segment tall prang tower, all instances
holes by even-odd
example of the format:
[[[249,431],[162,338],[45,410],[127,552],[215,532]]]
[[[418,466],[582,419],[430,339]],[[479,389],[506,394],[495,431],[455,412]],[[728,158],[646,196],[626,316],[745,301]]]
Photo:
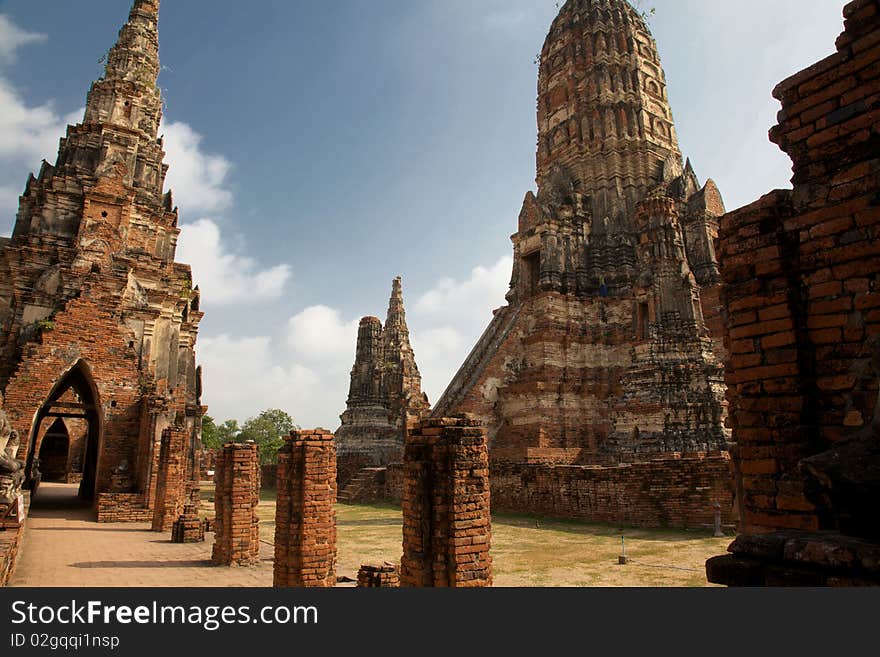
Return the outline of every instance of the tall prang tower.
[[[338,457],[338,483],[344,487],[359,470],[368,467],[380,467],[401,459],[407,427],[427,413],[430,404],[421,389],[421,377],[410,342],[404,307],[401,278],[397,276],[393,281],[385,325],[377,317],[363,317],[359,325],[355,361],[352,369],[346,409],[340,416],[341,424],[335,434]]]
[[[568,0],[554,20],[541,53],[537,105],[537,193],[527,193],[513,240],[514,264],[508,297],[432,412],[436,417],[470,412],[488,424],[492,463],[610,465],[661,458],[679,452],[722,452],[726,444],[721,321],[718,299],[719,273],[713,245],[724,203],[712,180],[701,186],[689,162],[682,161],[657,48],[643,17],[625,0]]]
[[[156,506],[174,510],[182,500],[200,438],[202,416],[200,371],[196,366],[194,347],[200,319],[199,290],[194,287],[190,267],[175,262],[179,218],[170,192],[163,192],[167,169],[159,128],[163,105],[159,88],[158,0],[136,0],[116,42],[107,55],[104,75],[89,90],[83,122],[67,128],[54,165],[44,161],[38,175],[28,177],[11,238],[0,241],[0,386],[5,396],[5,412],[21,439],[20,457],[26,461],[29,478],[37,476],[44,434],[63,437],[72,423],[89,425],[82,453],[67,453],[68,476],[81,480],[80,496],[96,501],[99,519],[150,519]],[[160,451],[176,465],[170,473]]]

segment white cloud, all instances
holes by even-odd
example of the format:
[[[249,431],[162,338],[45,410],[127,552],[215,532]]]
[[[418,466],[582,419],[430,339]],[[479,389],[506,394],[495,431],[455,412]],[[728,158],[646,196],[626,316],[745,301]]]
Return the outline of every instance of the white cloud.
[[[42,159],[54,162],[60,138],[65,134],[66,126],[81,119],[83,109],[62,116],[51,101],[31,107],[4,75],[1,67],[15,61],[18,49],[26,45],[46,42],[46,35],[28,32],[18,27],[4,15],[0,14],[0,175],[6,181],[20,179],[21,188],[17,189],[5,183],[0,190],[0,230],[6,231],[10,228],[18,206],[18,197],[24,187],[27,171],[38,170]]]
[[[330,430],[335,430],[337,423],[327,427],[327,421],[345,409],[337,407],[341,399],[344,407],[346,380],[340,384],[339,377],[319,377],[316,371],[294,361],[276,349],[269,337],[234,338],[224,334],[217,337],[200,337],[197,346],[198,358],[203,367],[205,384],[203,400],[209,407],[209,414],[219,420],[234,418],[243,421],[268,408],[279,408],[289,412],[299,426],[312,427],[323,424]]]
[[[39,33],[34,33],[23,30],[10,21],[5,15],[0,14],[0,63],[11,61],[15,59],[18,49],[23,46],[36,43],[42,43],[48,40],[47,35]]]
[[[491,267],[477,266],[472,270],[469,279],[459,282],[451,278],[445,278],[439,281],[436,286],[421,296],[415,306],[415,311],[429,317],[453,318],[481,322],[491,318],[491,311],[505,303],[505,295],[508,291],[513,262],[511,256],[503,256]]]
[[[353,324],[340,321],[337,311],[322,308],[317,314],[309,308],[290,320],[288,335],[277,341],[268,336],[234,338],[224,334],[218,337],[200,337],[197,347],[198,358],[204,369],[204,402],[210,407],[209,414],[220,420],[234,418],[243,421],[268,408],[279,408],[288,412],[300,426],[311,428],[320,426],[333,431],[339,426],[338,416],[344,411],[349,385],[349,373],[354,357],[356,335],[342,335]],[[323,347],[293,319],[314,318],[317,328],[330,329],[332,350]],[[292,345],[291,340],[302,336],[306,341]],[[307,353],[310,346],[319,346],[318,353]],[[343,357],[343,346],[348,353]]]
[[[202,149],[201,144],[203,137],[185,122],[162,123],[159,133],[164,135],[164,146],[169,169],[166,181],[166,189],[170,189],[173,193],[175,203],[184,215],[217,212],[228,209],[233,204],[233,194],[225,187],[231,167],[231,162],[222,155],[205,153]]]
[[[67,124],[81,120],[83,109],[61,117],[56,111],[52,103],[48,103],[30,108],[5,78],[0,77],[0,158],[11,164],[28,166],[36,169],[41,159],[54,162],[60,139],[65,133]]]
[[[344,321],[339,310],[319,305],[307,308],[288,320],[286,339],[287,346],[299,357],[311,361],[322,361],[323,365],[338,364],[350,366],[354,359],[359,320]]]
[[[419,369],[422,376],[422,389],[427,394],[431,405],[435,404],[463,362],[473,345],[460,331],[450,326],[444,326],[422,330],[413,330],[411,337],[411,341]]]
[[[224,305],[240,302],[279,298],[291,274],[290,265],[284,264],[261,270],[253,258],[229,252],[221,239],[220,229],[215,220],[204,218],[193,223],[182,226],[178,243],[177,260],[191,265],[193,269],[194,283],[199,285],[205,304]]]

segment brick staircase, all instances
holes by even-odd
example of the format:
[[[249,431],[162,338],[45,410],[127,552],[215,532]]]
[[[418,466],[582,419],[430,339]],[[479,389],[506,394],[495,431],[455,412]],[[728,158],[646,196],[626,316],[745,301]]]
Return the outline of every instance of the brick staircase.
[[[345,504],[352,504],[375,501],[381,497],[381,489],[384,484],[387,467],[368,467],[358,471],[344,488],[337,496],[337,502]]]

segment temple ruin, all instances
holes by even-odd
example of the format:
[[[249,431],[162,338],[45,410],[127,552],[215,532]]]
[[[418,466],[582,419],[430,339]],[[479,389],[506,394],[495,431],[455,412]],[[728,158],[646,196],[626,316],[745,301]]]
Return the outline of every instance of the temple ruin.
[[[359,469],[385,466],[402,458],[406,428],[425,414],[429,408],[427,397],[421,390],[421,378],[409,339],[409,331],[406,323],[401,278],[397,277],[393,282],[385,325],[376,317],[364,317],[359,324],[355,362],[352,369],[347,408],[340,417],[341,425],[335,434],[338,453],[338,473],[340,486],[345,486]]]
[[[718,501],[731,510],[726,443],[722,332],[718,299],[720,279],[713,243],[724,208],[717,186],[710,180],[701,186],[689,161],[682,162],[656,45],[642,17],[624,0],[568,0],[555,19],[541,53],[538,92],[537,194],[527,193],[513,240],[514,264],[507,305],[495,311],[493,320],[434,408],[436,418],[464,412],[480,417],[489,429],[494,498],[515,510],[556,509],[563,514],[594,518],[595,490],[612,486],[623,496],[621,521],[687,524],[706,522]],[[650,462],[635,485],[628,485],[614,472],[570,470],[555,466],[614,466]],[[679,519],[664,518],[664,502],[692,490],[700,490]],[[583,500],[567,499],[561,490],[584,490]],[[577,488],[565,484],[574,478],[581,481]]]
[[[136,0],[115,44],[108,53],[104,75],[89,90],[83,122],[67,128],[54,165],[44,161],[37,176],[31,175],[22,194],[12,237],[0,239],[0,384],[10,425],[21,438],[17,456],[25,462],[26,481],[47,480],[80,483],[79,495],[95,504],[99,520],[153,520],[156,505],[169,510],[158,522],[164,528],[177,518],[186,496],[185,481],[192,479],[193,451],[200,443],[200,373],[195,364],[194,344],[202,315],[189,266],[174,262],[179,218],[170,192],[163,192],[167,169],[159,129],[163,103],[158,85],[158,0]],[[157,498],[162,435],[173,436],[173,478],[161,487],[174,500]]]

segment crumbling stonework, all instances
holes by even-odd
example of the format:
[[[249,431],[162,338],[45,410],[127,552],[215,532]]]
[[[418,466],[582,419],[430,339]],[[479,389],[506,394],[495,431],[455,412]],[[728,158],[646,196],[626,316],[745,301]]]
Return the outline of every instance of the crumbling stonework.
[[[206,524],[200,517],[199,513],[200,503],[200,489],[195,486],[191,486],[189,496],[182,513],[174,523],[172,529],[172,542],[177,543],[192,543],[201,542],[205,541]]]
[[[212,554],[213,564],[219,566],[243,566],[255,564],[259,558],[259,519],[255,510],[259,503],[260,471],[257,444],[249,443],[227,443],[217,455],[215,481],[215,507],[216,517],[213,527],[215,538]]]
[[[645,461],[680,452],[715,452],[725,449],[726,441],[718,267],[713,242],[724,206],[719,191],[711,180],[701,187],[689,162],[683,164],[666,95],[664,76],[653,38],[639,14],[625,0],[569,0],[561,9],[542,50],[538,89],[537,194],[527,193],[514,239],[514,265],[507,306],[495,311],[495,317],[433,410],[435,418],[466,411],[480,418],[488,428],[492,465],[615,465]]]
[[[386,564],[367,564],[360,567],[357,578],[357,588],[395,588],[400,586],[398,568],[392,564],[384,563]]]
[[[742,533],[729,549],[733,553],[707,562],[709,581],[733,585],[829,585],[880,584],[880,524],[877,520],[880,491],[880,205],[880,6],[877,0],[855,0],[844,7],[845,30],[838,40],[836,53],[777,85],[773,95],[783,103],[778,125],[771,130],[771,140],[790,156],[794,164],[793,191],[776,191],[722,219],[719,241],[730,353],[727,374]]]
[[[342,423],[335,435],[338,453],[338,474],[340,487],[344,487],[359,469],[386,465],[401,458],[406,428],[429,410],[429,404],[421,388],[421,379],[410,342],[403,301],[401,278],[394,279],[385,326],[376,317],[366,317],[361,320],[359,328],[355,363],[352,369],[349,395],[346,410],[340,417]]]
[[[434,418],[425,420],[408,433],[404,453],[403,526],[403,555],[401,560],[400,585],[408,587],[478,587],[492,585],[492,573],[490,553],[491,533],[489,470],[486,432],[478,420],[462,416],[454,418]]]
[[[332,587],[336,585],[336,521],[335,506],[337,493],[336,474],[336,452],[333,434],[323,429],[292,431],[278,455],[278,494],[276,512],[274,575],[273,583],[274,587]]]
[[[495,511],[513,511],[528,509],[533,513],[552,517],[575,518],[590,522],[611,523],[648,527],[673,527],[697,529],[713,524],[715,503],[722,505],[724,518],[736,517],[732,508],[733,486],[730,476],[730,459],[727,453],[683,454],[678,458],[664,457],[654,461],[639,462],[616,467],[497,463],[493,466],[491,477],[492,506]]]
[[[104,75],[89,91],[83,123],[68,127],[55,164],[44,163],[37,177],[30,176],[21,200],[12,238],[0,240],[0,387],[5,393],[10,422],[23,438],[19,457],[26,460],[29,479],[37,477],[38,441],[58,418],[73,418],[87,425],[84,450],[79,453],[82,498],[100,500],[101,519],[130,517],[114,504],[130,506],[132,495],[139,497],[139,519],[148,516],[156,501],[156,472],[161,434],[168,426],[187,435],[183,449],[189,451],[198,443],[201,423],[200,386],[193,347],[201,317],[198,288],[193,288],[190,267],[174,262],[179,220],[170,193],[162,193],[167,169],[158,132],[163,103],[156,82],[160,67],[158,56],[158,0],[136,0],[117,42],[108,54]]]

